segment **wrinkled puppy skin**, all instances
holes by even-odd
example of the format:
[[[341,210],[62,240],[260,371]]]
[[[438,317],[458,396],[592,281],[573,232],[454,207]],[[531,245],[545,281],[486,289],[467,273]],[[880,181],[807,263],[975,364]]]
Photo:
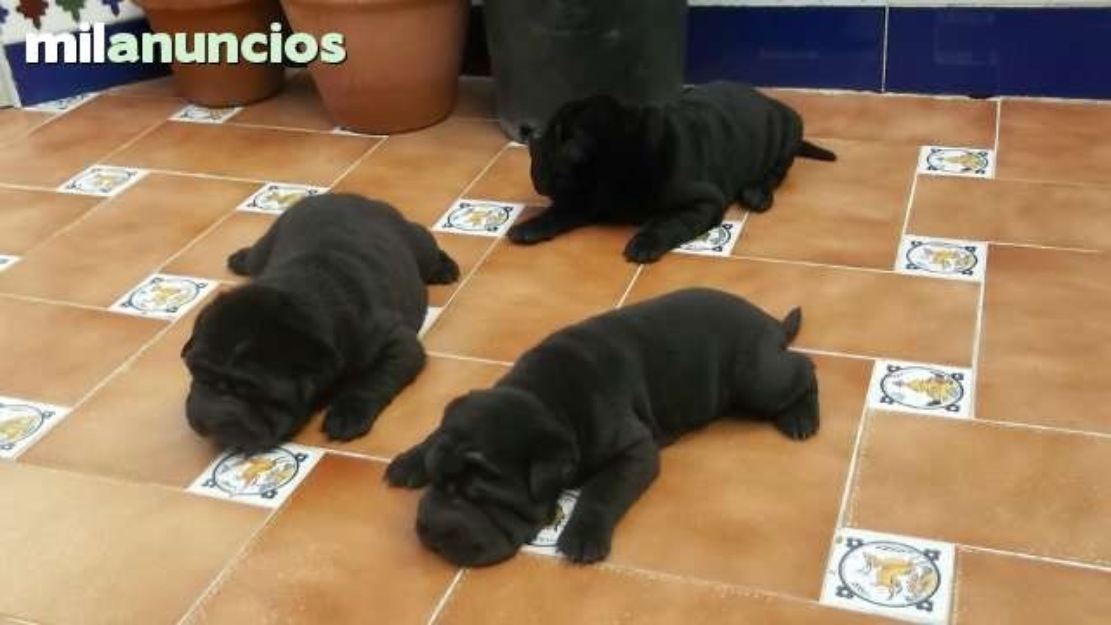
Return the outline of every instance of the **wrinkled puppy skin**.
[[[659,470],[659,449],[723,416],[742,416],[769,421],[791,439],[806,440],[819,429],[818,385],[813,362],[804,354],[786,349],[800,329],[801,312],[797,307],[781,322],[744,300],[720,291],[693,287],[597,316],[554,333],[521,357],[513,368],[490,389],[473,391],[450,402],[439,427],[423,441],[394,459],[385,476],[394,487],[427,488],[418,506],[416,528],[421,543],[458,566],[483,566],[509,559],[551,519],[562,490],[581,487],[579,499],[558,541],[558,549],[573,562],[590,563],[607,558],[616,524],[656,478]]]
[[[377,416],[422,370],[426,356],[417,336],[428,307],[426,284],[447,284],[459,278],[458,266],[438,246],[428,230],[407,220],[389,204],[350,194],[324,194],[303,199],[283,213],[254,245],[234,252],[227,260],[229,269],[252,280],[217,297],[198,314],[192,335],[181,351],[192,378],[185,413],[192,430],[223,447],[248,454],[269,449],[294,436],[318,410],[328,407],[322,427],[332,440],[351,440],[368,432]]]
[[[649,263],[720,224],[729,205],[736,202],[757,213],[770,210],[777,190],[797,157],[836,161],[836,155],[803,139],[803,120],[795,110],[743,83],[716,82],[686,89],[675,101],[660,105],[630,106],[603,94],[569,102],[558,109],[540,132],[526,132],[531,159],[531,175],[535,191],[552,199],[549,209],[509,230],[506,236],[517,244],[534,244],[593,223],[618,223],[642,225],[623,253],[630,262]]]

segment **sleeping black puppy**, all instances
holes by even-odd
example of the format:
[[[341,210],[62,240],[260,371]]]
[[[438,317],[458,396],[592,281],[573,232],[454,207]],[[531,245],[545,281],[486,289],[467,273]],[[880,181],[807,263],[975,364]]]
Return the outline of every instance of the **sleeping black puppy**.
[[[836,155],[803,139],[803,121],[795,110],[745,84],[717,82],[687,89],[676,102],[663,105],[627,106],[608,96],[598,95],[567,103],[557,110],[539,134],[523,129],[529,143],[532,182],[537,192],[551,198],[551,206],[543,213],[508,230],[507,237],[516,243],[531,244],[550,239],[575,228],[594,223],[644,224],[624,249],[626,259],[640,263],[654,262],[669,251],[719,225],[728,207],[735,201],[756,212],[766,212],[773,204],[774,194],[797,156],[833,162]]]
[[[479,566],[497,563],[510,557],[551,519],[562,490],[582,486],[578,502],[558,541],[558,549],[574,562],[589,563],[606,558],[616,524],[658,475],[660,448],[724,415],[741,414],[770,421],[791,439],[807,439],[819,428],[818,386],[811,359],[786,347],[800,329],[801,311],[796,308],[781,322],[744,300],[717,290],[695,288],[676,292],[598,316],[556,332],[524,355],[492,389],[473,391],[449,403],[440,426],[422,442],[392,460],[385,476],[392,485],[416,488],[431,484],[418,505],[416,529],[422,543],[458,566]]]
[[[424,367],[425,354],[417,336],[427,312],[427,284],[446,284],[457,280],[460,270],[425,228],[410,222],[389,204],[349,194],[324,194],[303,199],[283,213],[254,245],[237,251],[226,260],[235,274],[253,277],[252,281],[219,296],[198,314],[193,333],[181,352],[193,378],[186,404],[187,420],[195,432],[233,450],[249,453],[270,449],[298,432],[316,411],[329,405],[322,428],[334,440],[349,440],[367,433],[376,417]]]

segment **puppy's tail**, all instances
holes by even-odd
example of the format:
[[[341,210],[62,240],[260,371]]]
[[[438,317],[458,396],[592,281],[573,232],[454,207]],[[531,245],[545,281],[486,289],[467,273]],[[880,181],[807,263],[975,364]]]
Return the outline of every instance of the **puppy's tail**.
[[[800,331],[802,319],[802,312],[800,307],[795,307],[788,313],[781,323],[786,336],[787,343],[792,342]]]
[[[833,162],[837,160],[836,154],[829,150],[819,146],[806,140],[802,140],[798,151],[797,156],[816,160]]]

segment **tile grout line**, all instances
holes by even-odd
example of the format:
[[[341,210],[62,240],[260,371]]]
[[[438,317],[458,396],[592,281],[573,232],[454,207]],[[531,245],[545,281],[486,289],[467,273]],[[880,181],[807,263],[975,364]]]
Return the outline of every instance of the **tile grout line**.
[[[353,171],[381,148],[389,139],[388,136],[382,138],[369,148],[358,158],[334,179],[328,187],[329,191],[338,184]]]
[[[969,409],[969,418],[975,418],[977,414],[978,388],[980,381],[980,359],[984,322],[985,297],[986,289],[989,250],[989,246],[985,246],[984,272],[979,282],[977,309],[972,348],[971,368],[974,382],[970,390]]]
[[[639,264],[632,276],[626,288],[614,308],[621,308],[625,303],[632,291],[645,266],[644,264]]]
[[[11,293],[5,292],[0,294],[0,298],[22,301],[55,306],[74,308],[93,312],[115,314],[110,311],[108,307],[102,307],[83,303],[52,299],[18,293]]]
[[[899,244],[902,245],[902,240],[907,236],[917,190],[917,186],[920,176],[916,169],[913,177],[908,196]],[[896,264],[900,260],[896,258]]]
[[[998,170],[999,158],[1000,135],[1003,99],[1001,96],[996,102],[996,111],[995,128],[993,148],[993,152],[995,161],[994,166],[996,171]]]
[[[494,365],[508,367],[512,367],[514,363],[510,362],[471,356],[441,352],[429,350],[427,354],[433,357],[483,364]]]
[[[886,93],[888,54],[889,41],[890,19],[890,8],[889,4],[885,2],[883,20],[883,41],[881,59],[881,80],[880,89],[881,93]]]
[[[1021,422],[1013,422],[990,419],[976,418],[941,417],[931,414],[897,410],[888,410],[884,412],[902,417],[929,419],[946,419],[976,425],[1006,429],[1013,429],[1034,431],[1049,434],[1055,434],[1063,436],[1076,436],[1104,440],[1111,440],[1111,432],[1081,430]]]
[[[434,625],[441,616],[456,588],[466,573],[467,569],[461,567],[456,573],[445,591],[440,598],[426,622],[426,625]]]
[[[202,590],[177,622],[177,625],[183,625],[188,622],[203,605],[206,600],[220,590],[228,578],[244,559],[248,556],[267,530],[274,524],[284,511],[288,509],[287,504],[275,509],[272,509],[263,522],[250,537],[245,540],[241,548],[230,557],[223,568],[215,575],[210,583]],[[187,490],[182,489],[182,492],[189,494]]]
[[[857,466],[863,445],[863,440],[870,411],[868,401],[871,389],[867,388],[863,401],[863,405],[861,410],[860,419],[854,440],[848,468],[842,491],[842,495],[836,525],[834,529],[835,534],[845,527],[847,513],[856,477]],[[831,536],[830,545],[830,551],[833,547]],[[873,362],[873,369],[876,363]],[[871,371],[868,376],[871,378]],[[829,556],[827,552],[827,562]]]
[[[1065,567],[1087,570],[1111,574],[1111,564],[1106,565],[1094,564],[1076,560],[1071,560],[1047,556],[1008,551],[994,548],[954,543],[960,550],[983,553],[997,556],[1012,557]]]

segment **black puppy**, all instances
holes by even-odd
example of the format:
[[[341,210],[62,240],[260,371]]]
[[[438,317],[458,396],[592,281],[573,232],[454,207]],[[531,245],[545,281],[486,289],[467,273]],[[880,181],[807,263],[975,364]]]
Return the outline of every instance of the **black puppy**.
[[[416,488],[432,483],[418,506],[416,529],[421,542],[458,566],[482,566],[509,558],[551,520],[561,491],[581,485],[582,492],[558,543],[559,550],[575,562],[594,562],[607,557],[616,524],[658,475],[660,448],[724,415],[741,414],[769,421],[792,439],[806,439],[819,427],[818,386],[812,362],[806,355],[785,349],[801,325],[801,311],[795,308],[782,323],[744,300],[717,290],[696,288],[676,292],[598,316],[558,331],[524,355],[492,389],[473,391],[448,404],[440,427],[416,446],[395,458],[385,476],[392,485]]]
[[[187,419],[193,430],[229,448],[247,453],[270,449],[299,431],[316,411],[330,404],[322,428],[332,439],[349,440],[367,433],[376,417],[424,367],[425,354],[417,336],[427,312],[427,284],[446,284],[457,280],[460,270],[425,228],[408,221],[391,205],[350,194],[324,194],[303,199],[283,213],[254,245],[237,251],[226,260],[233,273],[253,277],[252,281],[221,295],[198,314],[193,334],[181,352],[193,378],[186,404]]]
[[[543,213],[508,230],[507,237],[516,243],[533,244],[592,223],[644,224],[624,249],[626,259],[640,263],[654,262],[670,250],[697,237],[720,224],[727,208],[735,201],[758,213],[771,208],[775,189],[782,183],[796,156],[833,161],[836,155],[803,139],[803,121],[795,110],[745,84],[717,82],[687,89],[676,102],[663,105],[627,106],[608,96],[598,95],[567,103],[558,109],[538,135],[529,137],[532,182],[537,192],[551,198],[551,206]]]

